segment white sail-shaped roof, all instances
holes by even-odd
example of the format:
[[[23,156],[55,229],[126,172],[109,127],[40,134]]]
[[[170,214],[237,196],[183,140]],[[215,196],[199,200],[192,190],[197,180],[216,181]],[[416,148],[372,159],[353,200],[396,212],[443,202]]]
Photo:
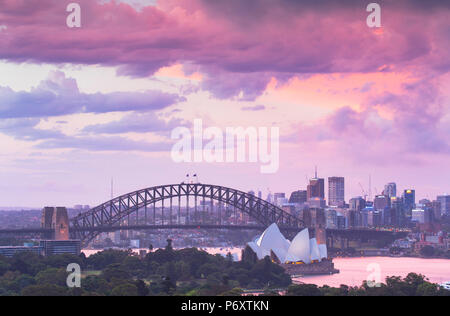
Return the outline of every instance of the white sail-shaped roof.
[[[310,246],[311,256],[310,254],[311,261],[317,260],[319,261],[321,260],[320,253],[316,238],[312,238],[311,240],[310,238]]]
[[[297,262],[301,261],[306,264],[310,264],[310,246],[309,233],[308,229],[304,229],[296,235],[290,244],[287,255],[284,261]]]
[[[327,252],[327,248],[326,244],[319,244],[318,246],[321,259],[328,258]]]
[[[256,243],[260,247],[264,253],[268,251],[269,255],[271,250],[276,255],[281,262],[284,262],[288,251],[289,245],[285,238],[280,231],[277,225],[274,223],[267,228],[260,237]]]
[[[258,259],[260,260],[264,258],[265,256],[270,255],[270,252],[266,252],[261,249],[255,242],[250,242],[247,244],[256,254]]]

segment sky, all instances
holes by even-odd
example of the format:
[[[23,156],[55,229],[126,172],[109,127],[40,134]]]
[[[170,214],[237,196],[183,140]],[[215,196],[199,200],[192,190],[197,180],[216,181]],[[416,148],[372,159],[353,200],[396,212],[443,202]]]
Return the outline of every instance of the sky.
[[[320,177],[341,176],[346,177],[346,199],[362,194],[361,185],[367,193],[371,176],[372,194],[380,193],[387,182],[396,182],[399,190],[414,188],[418,198],[434,199],[437,194],[450,193],[450,33],[450,2],[412,0],[380,1],[382,28],[369,28],[366,23],[368,1],[352,0],[245,0],[210,1],[206,0],[133,0],[123,1],[0,0],[0,206],[42,207],[48,205],[100,204],[110,198],[110,182],[114,177],[114,196],[146,187],[183,182],[186,174],[196,173],[200,182],[227,186],[242,190],[261,190],[263,194],[304,189],[316,166]],[[171,157],[171,132],[178,127],[191,128],[195,119],[202,119],[205,127],[280,127],[280,163],[277,173],[261,174],[259,163],[175,163]],[[81,28],[68,28],[66,6],[75,1],[81,6]]]

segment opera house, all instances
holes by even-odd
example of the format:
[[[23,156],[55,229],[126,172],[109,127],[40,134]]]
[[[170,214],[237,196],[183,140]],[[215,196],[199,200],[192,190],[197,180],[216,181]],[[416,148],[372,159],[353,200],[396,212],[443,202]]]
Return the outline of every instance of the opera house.
[[[267,228],[263,233],[247,245],[256,253],[258,260],[268,256],[275,262],[283,264],[308,264],[321,262],[323,259],[327,259],[327,248],[325,244],[318,244],[316,238],[309,239],[309,232],[307,228],[298,233],[292,241],[287,240],[280,231],[277,225],[274,223]]]

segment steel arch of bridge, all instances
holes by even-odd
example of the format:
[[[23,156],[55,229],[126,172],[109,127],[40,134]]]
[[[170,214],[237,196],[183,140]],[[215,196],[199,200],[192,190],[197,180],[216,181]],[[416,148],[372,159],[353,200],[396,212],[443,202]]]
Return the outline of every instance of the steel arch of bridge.
[[[234,207],[238,210],[247,214],[265,227],[273,223],[277,223],[280,228],[302,228],[303,224],[301,220],[278,207],[251,194],[234,189],[216,185],[200,184],[183,184],[157,186],[140,190],[123,195],[91,209],[71,219],[71,229],[74,237],[81,240],[86,245],[97,236],[101,233],[101,228],[109,226],[113,226],[118,223],[124,218],[137,211],[150,205],[164,200],[176,198],[180,201],[181,197],[195,197],[206,198],[230,205]],[[168,224],[168,226],[172,224],[172,216]],[[99,230],[95,230],[98,226]]]

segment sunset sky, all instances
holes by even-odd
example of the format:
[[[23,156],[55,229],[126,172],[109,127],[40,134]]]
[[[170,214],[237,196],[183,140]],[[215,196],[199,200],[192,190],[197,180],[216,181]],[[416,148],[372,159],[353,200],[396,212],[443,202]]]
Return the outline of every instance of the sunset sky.
[[[387,182],[397,182],[398,190],[413,187],[418,198],[433,198],[450,190],[450,1],[408,0],[376,1],[382,6],[382,28],[369,28],[366,24],[368,1],[354,0],[158,0],[99,1],[93,0],[0,0],[0,206],[29,206],[89,204],[93,206],[110,199],[110,178],[114,178],[116,195],[151,186],[182,182],[186,173],[197,173],[201,182],[228,186],[246,191],[285,192],[306,188],[306,179],[313,176],[316,164],[321,177],[346,176],[346,200],[361,193],[359,182],[368,190],[368,179],[371,174],[373,194],[380,193]],[[221,127],[278,126],[281,134],[280,169],[276,174],[260,174],[260,164],[239,163],[197,164],[176,164],[171,159],[171,131],[178,126],[190,127],[196,118],[203,118],[204,125]],[[68,28],[66,6],[71,2],[78,2],[82,9],[82,28]]]

